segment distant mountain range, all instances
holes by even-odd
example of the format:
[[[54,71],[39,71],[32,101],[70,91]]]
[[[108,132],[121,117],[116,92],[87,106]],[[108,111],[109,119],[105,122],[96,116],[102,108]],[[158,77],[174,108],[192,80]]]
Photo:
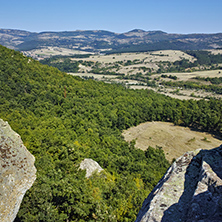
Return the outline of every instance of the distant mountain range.
[[[56,32],[44,32],[38,33],[19,30],[7,29],[0,29],[0,44],[13,49],[21,51],[25,51],[45,47],[62,47],[66,48],[92,52],[130,52],[137,51],[160,50],[168,49],[183,50],[196,50],[209,49],[222,48],[222,33],[210,34],[171,34],[161,31],[146,31],[138,29],[123,33],[117,33],[101,30],[84,30]]]

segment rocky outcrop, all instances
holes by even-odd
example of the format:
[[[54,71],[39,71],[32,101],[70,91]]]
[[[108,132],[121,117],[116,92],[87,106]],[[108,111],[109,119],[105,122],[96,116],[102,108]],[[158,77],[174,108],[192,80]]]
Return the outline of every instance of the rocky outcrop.
[[[95,161],[91,159],[85,158],[80,164],[80,169],[82,170],[86,170],[86,176],[84,177],[88,178],[91,177],[93,173],[98,172],[99,174],[102,170],[103,172],[103,170],[99,164]]]
[[[14,220],[16,216],[25,193],[32,185],[36,178],[36,169],[34,166],[34,158],[29,152],[23,144],[21,139],[19,135],[12,130],[8,123],[0,119],[0,222],[10,222]]]
[[[136,220],[136,222],[175,222],[180,221],[185,222],[190,222],[197,221],[201,222],[216,221],[222,221],[222,146],[211,150],[197,150],[193,152],[187,152],[176,160],[156,186],[144,202]]]

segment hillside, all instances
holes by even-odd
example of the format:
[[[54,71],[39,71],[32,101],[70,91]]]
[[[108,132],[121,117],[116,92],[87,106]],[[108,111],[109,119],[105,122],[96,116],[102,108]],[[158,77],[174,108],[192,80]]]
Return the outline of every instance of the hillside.
[[[0,29],[0,44],[1,44],[10,48],[22,51],[27,51],[35,49],[47,49],[51,47],[67,48],[73,51],[74,55],[76,50],[91,52],[104,52],[104,51],[112,53],[117,52],[130,52],[154,50],[164,50],[168,49],[179,50],[195,50],[221,48],[222,46],[222,33],[210,34],[172,34],[160,31],[146,31],[137,29],[124,33],[117,33],[101,30],[82,30],[58,32],[44,32],[38,33],[19,30],[5,29]]]
[[[220,50],[189,51],[171,50],[162,50],[158,51],[129,53],[122,53],[102,55],[89,55],[55,56],[41,60],[41,64],[46,64],[55,67],[72,75],[79,76],[85,79],[93,79],[110,83],[118,83],[134,89],[151,89],[155,91],[175,98],[186,99],[199,99],[203,98],[207,99],[211,97],[218,98],[222,98],[222,71],[222,51]]]
[[[221,135],[222,123],[221,111],[222,107],[222,101],[214,99],[194,101],[195,100],[181,101],[157,94],[150,90],[136,90],[128,89],[118,84],[108,84],[91,80],[85,80],[64,73],[55,68],[46,66],[30,58],[25,57],[20,53],[0,46],[0,116],[4,121],[8,121],[12,128],[21,135],[24,144],[27,148],[36,158],[37,178],[33,186],[26,194],[15,222],[46,221],[134,221],[143,201],[165,172],[169,165],[161,149],[150,148],[145,152],[134,147],[134,143],[126,143],[121,134],[123,130],[147,121],[166,121],[185,126],[195,127],[207,131],[211,131]],[[86,158],[94,159],[104,170],[103,174],[95,175],[89,179],[85,179],[85,171],[79,170],[79,163]]]

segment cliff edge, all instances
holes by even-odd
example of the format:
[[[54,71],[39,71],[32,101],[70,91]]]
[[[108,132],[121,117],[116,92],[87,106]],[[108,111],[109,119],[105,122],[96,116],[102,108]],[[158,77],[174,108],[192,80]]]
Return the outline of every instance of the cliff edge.
[[[19,135],[12,130],[8,123],[0,119],[0,222],[9,222],[14,221],[25,193],[32,185],[36,178],[36,169],[34,165],[35,158],[30,153],[23,144],[23,143]]]
[[[198,150],[186,153],[175,161],[144,202],[140,211],[135,222],[180,222],[178,221],[187,222],[191,222],[195,221],[204,222],[214,222],[222,221],[222,144],[220,147],[210,150]]]

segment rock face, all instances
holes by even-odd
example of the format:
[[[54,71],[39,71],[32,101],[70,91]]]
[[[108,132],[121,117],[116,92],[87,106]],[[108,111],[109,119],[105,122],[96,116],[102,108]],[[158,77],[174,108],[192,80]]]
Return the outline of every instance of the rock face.
[[[87,178],[91,177],[94,172],[96,172],[100,173],[102,170],[103,172],[103,170],[99,164],[95,161],[91,159],[86,158],[86,159],[83,160],[80,164],[80,169],[85,170],[86,170],[86,178]]]
[[[36,178],[36,169],[34,166],[34,158],[29,152],[23,144],[20,136],[11,129],[8,123],[0,119],[0,222],[9,222],[14,221],[25,193],[32,185]]]
[[[204,222],[213,221],[215,222],[222,221],[222,146],[211,150],[197,150],[193,152],[187,152],[176,160],[156,186],[144,202],[136,220],[136,222],[175,222],[180,221],[185,222],[191,222],[195,221]]]

